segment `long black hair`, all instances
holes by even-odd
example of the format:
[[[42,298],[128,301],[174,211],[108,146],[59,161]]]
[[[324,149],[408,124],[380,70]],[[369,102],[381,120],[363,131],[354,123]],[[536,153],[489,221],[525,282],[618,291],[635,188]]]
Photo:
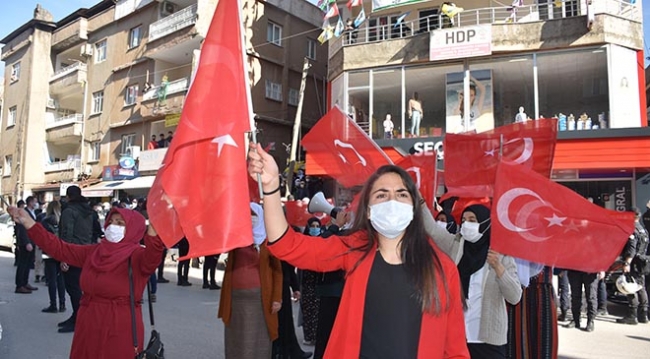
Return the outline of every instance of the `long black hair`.
[[[358,266],[371,252],[378,244],[378,236],[369,219],[368,213],[371,191],[374,184],[380,177],[386,174],[397,174],[402,180],[413,201],[413,219],[406,229],[405,233],[401,240],[400,256],[405,270],[412,283],[416,289],[418,298],[423,312],[430,312],[437,314],[447,310],[449,306],[448,284],[446,280],[440,259],[433,248],[424,227],[424,221],[420,208],[421,198],[415,183],[407,172],[398,166],[387,165],[379,168],[366,182],[360,194],[360,200],[355,215],[354,223],[351,232],[364,231],[368,234],[368,242],[361,246],[351,249],[351,251],[362,251],[363,255],[350,272],[354,271]],[[438,283],[441,279],[444,287],[445,305],[443,309]]]

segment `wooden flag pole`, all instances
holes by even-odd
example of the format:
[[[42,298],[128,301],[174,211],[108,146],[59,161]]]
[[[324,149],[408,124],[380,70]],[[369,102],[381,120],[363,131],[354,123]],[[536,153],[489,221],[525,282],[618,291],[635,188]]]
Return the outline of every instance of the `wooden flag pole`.
[[[301,123],[302,110],[304,99],[304,94],[308,72],[311,66],[309,59],[305,56],[303,67],[301,83],[299,93],[299,100],[296,112],[294,123],[292,140],[286,184],[286,188],[285,197],[288,197],[291,192],[291,185],[293,181],[293,176],[296,162],[298,146],[298,139],[300,131]]]

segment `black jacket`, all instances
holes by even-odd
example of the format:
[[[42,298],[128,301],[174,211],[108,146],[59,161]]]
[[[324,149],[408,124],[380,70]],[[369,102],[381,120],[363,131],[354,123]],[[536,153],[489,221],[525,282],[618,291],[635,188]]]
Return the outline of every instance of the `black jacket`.
[[[72,201],[67,203],[62,212],[59,225],[59,237],[66,242],[74,244],[85,245],[94,244],[94,230],[95,213],[86,201]]]
[[[633,258],[637,255],[643,255],[647,254],[649,238],[648,233],[640,222],[635,222],[635,226],[634,233],[629,237],[628,241],[625,246],[622,255],[623,259],[629,258]]]
[[[21,224],[16,223],[14,227],[16,240],[16,245],[19,247],[23,247],[27,245],[28,244],[34,244],[28,236],[26,228]],[[28,212],[32,218],[32,219],[36,220],[36,218],[25,208],[24,210]]]

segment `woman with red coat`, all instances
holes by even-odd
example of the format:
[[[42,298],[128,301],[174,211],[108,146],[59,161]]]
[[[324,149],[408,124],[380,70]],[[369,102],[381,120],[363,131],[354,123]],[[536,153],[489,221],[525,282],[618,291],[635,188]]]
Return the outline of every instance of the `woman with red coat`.
[[[290,229],[283,212],[279,192],[279,179],[277,163],[259,145],[250,144],[248,173],[255,179],[259,173],[264,192],[264,215],[269,249],[273,255],[300,268],[323,272],[345,269],[347,276],[339,310],[325,353],[324,359],[395,358],[411,359],[470,358],[466,342],[459,276],[455,265],[428,237],[425,231],[420,196],[416,186],[407,172],[396,166],[383,166],[370,176],[362,191],[351,234],[346,236],[332,236],[327,239],[303,235]]]
[[[70,359],[100,359],[133,358],[137,352],[141,351],[144,340],[144,329],[140,304],[136,304],[136,324],[139,348],[135,349],[133,345],[132,333],[128,268],[128,259],[131,258],[136,303],[141,303],[144,289],[151,274],[157,269],[164,246],[153,227],[146,228],[144,216],[134,211],[115,207],[109,214],[105,226],[105,238],[98,245],[75,245],[64,242],[33,221],[26,211],[10,207],[9,211],[15,222],[24,225],[30,238],[53,258],[83,268],[80,285],[83,292],[70,354]],[[142,247],[139,243],[143,236],[146,247]]]

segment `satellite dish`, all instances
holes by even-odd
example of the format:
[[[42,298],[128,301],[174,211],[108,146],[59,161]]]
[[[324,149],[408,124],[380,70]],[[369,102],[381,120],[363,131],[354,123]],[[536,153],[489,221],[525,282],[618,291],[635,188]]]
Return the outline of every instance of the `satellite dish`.
[[[132,157],[128,156],[125,156],[120,158],[119,163],[120,167],[124,168],[125,169],[131,169],[135,167],[135,161]]]

